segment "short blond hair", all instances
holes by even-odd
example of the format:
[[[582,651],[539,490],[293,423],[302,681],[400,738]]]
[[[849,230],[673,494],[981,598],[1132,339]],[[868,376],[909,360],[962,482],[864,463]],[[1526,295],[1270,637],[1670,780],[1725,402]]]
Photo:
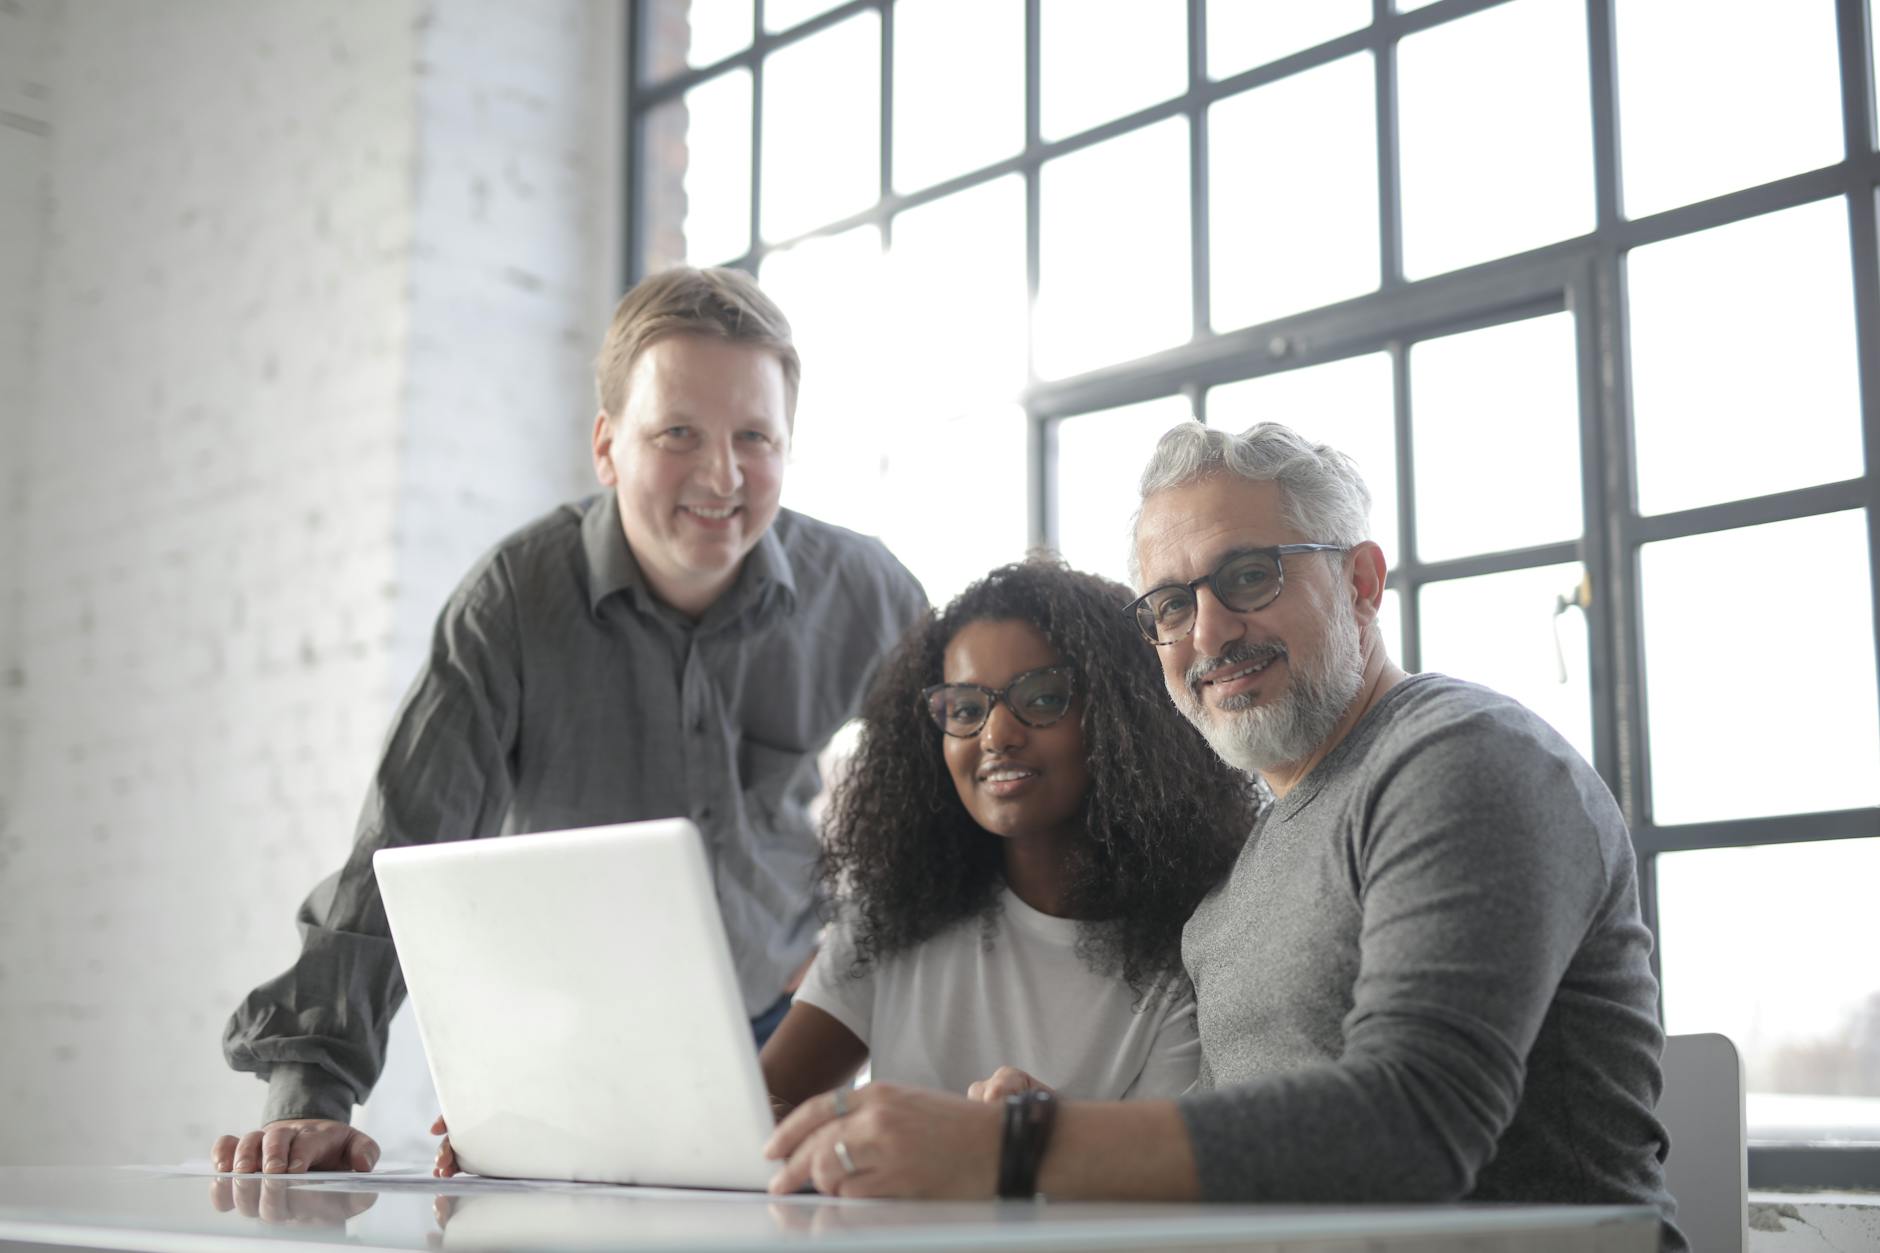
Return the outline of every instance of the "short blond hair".
[[[624,408],[628,375],[639,354],[654,342],[673,335],[690,334],[755,345],[776,355],[783,369],[787,420],[793,423],[801,366],[788,319],[748,274],[732,268],[697,268],[680,266],[660,272],[639,282],[620,300],[596,363],[596,387],[600,408],[616,421]]]

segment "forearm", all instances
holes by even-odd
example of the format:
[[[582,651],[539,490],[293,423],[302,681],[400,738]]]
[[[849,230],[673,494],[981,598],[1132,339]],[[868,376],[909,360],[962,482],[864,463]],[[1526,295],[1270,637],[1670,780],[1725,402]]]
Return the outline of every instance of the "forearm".
[[[1453,1041],[1440,1040],[1435,1033],[1399,1023],[1389,1052],[1363,1053],[1184,1098],[1177,1107],[1195,1146],[1199,1192],[1208,1200],[1261,1203],[1364,1202],[1447,1202],[1466,1195],[1481,1167],[1493,1157],[1498,1134],[1511,1116],[1519,1093],[1519,1071],[1496,1073],[1464,1061]]]
[[[1199,1199],[1200,1191],[1192,1140],[1176,1104],[1170,1101],[1135,1101],[1131,1102],[1067,1102],[1059,1109],[1048,1149],[1041,1164],[1038,1187],[1047,1196],[1058,1199],[1157,1200],[1178,1201]]]
[[[850,1080],[868,1058],[868,1048],[847,1026],[820,1008],[801,999],[793,1005],[760,1054],[760,1066],[775,1114],[780,1119],[804,1101]]]
[[[292,967],[253,990],[230,1018],[223,1036],[224,1056],[233,1069],[258,1073],[270,1083],[266,1109],[269,1119],[308,1117],[347,1120],[353,1104],[369,1092],[381,1071],[390,1021],[405,994],[390,936],[324,926],[330,918],[350,922],[362,915],[379,915],[376,890],[369,879],[361,881],[344,872],[315,890],[300,914],[303,948]],[[370,901],[344,899],[369,895]]]

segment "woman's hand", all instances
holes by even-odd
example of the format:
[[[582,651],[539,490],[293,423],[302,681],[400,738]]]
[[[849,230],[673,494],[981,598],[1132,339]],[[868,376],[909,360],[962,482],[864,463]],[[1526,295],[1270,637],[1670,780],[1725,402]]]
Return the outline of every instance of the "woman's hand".
[[[444,1136],[435,1159],[433,1173],[435,1177],[448,1178],[460,1173],[455,1154],[447,1135],[447,1125],[444,1116],[440,1114],[435,1120],[430,1129],[431,1134]]]
[[[1055,1089],[1023,1071],[1011,1066],[1001,1066],[989,1078],[969,1084],[967,1095],[970,1100],[996,1104],[1001,1103],[1009,1096],[1031,1091],[1045,1091],[1057,1095]]]

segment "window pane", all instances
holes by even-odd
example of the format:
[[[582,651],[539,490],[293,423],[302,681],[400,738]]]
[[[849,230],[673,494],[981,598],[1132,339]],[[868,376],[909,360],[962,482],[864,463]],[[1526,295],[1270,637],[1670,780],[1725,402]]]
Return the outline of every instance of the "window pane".
[[[1561,313],[1414,344],[1410,359],[1418,557],[1433,560],[1578,538],[1582,531],[1577,372],[1573,316]]]
[[[1056,449],[1055,480],[1058,550],[1071,566],[1126,582],[1130,536],[1129,523],[1139,503],[1139,484],[1143,469],[1161,435],[1180,422],[1194,417],[1185,397],[1173,396],[1064,419],[1054,424]]]
[[[880,67],[879,14],[868,10],[773,54],[765,64],[762,207],[764,236],[771,241],[787,239],[873,205],[879,197]]]
[[[759,277],[791,322],[804,367],[782,504],[869,534],[880,534],[891,508],[882,483],[887,424],[880,421],[879,400],[889,392],[885,352],[887,291],[879,230],[869,225],[832,237],[812,239],[766,258]]]
[[[899,190],[915,190],[1013,155],[1024,146],[1024,0],[901,0],[895,9],[893,182]],[[970,79],[959,71],[970,64]]]
[[[1508,3],[1407,36],[1399,47],[1404,265],[1407,277],[1418,278],[1518,252],[1590,231],[1595,223],[1584,0],[1512,0]]]
[[[1387,353],[1376,353],[1283,372],[1212,388],[1206,396],[1209,425],[1235,432],[1265,420],[1278,421],[1353,458],[1372,494],[1371,528],[1389,563],[1395,563],[1398,553],[1395,431],[1392,369]]]
[[[1022,559],[1029,545],[1028,427],[1024,411],[1015,405],[990,405],[916,423],[886,423],[884,495],[891,504],[878,534],[921,581],[931,603],[938,607],[997,565]]]
[[[1563,597],[1572,604],[1585,573],[1577,562],[1427,584],[1420,591],[1422,668],[1482,684],[1514,698],[1544,719],[1590,762],[1592,747],[1588,638],[1584,613],[1576,609],[1558,610]]]
[[[650,273],[681,262],[707,266],[743,255],[750,246],[751,75],[742,67],[715,77],[686,93],[681,100],[651,111],[646,118],[646,153],[641,157],[646,200],[646,270]]]
[[[1041,171],[1041,276],[1036,311],[1036,371],[1043,378],[1063,377],[1187,342],[1192,333],[1188,159],[1186,122],[1177,117],[1046,163]]]
[[[1215,80],[1284,57],[1369,25],[1372,11],[1370,0],[1314,0],[1311,4],[1293,0],[1208,0],[1206,17],[1207,47],[1207,73]]]
[[[896,376],[912,383],[893,392],[904,423],[929,416],[950,416],[966,405],[1015,399],[1025,384],[1028,310],[1025,241],[1025,190],[1021,176],[1007,176],[895,216],[890,261],[896,329],[887,347],[896,357]]]
[[[842,0],[766,0],[764,23],[767,31],[776,32],[790,29],[836,6]],[[706,5],[717,0],[702,0]]]
[[[1041,132],[1046,140],[1060,139],[1183,93],[1187,86],[1186,0],[1041,0]]]
[[[1880,802],[1880,716],[1877,711],[1872,607],[1864,513],[1858,510],[1648,544],[1640,551],[1652,818],[1668,824],[1869,806]]]
[[[1628,258],[1632,385],[1640,510],[1654,514],[1860,476],[1863,469],[1849,237],[1845,202],[1836,198],[1635,249]],[[1772,438],[1772,421],[1780,424],[1780,437]]]
[[[1209,112],[1209,151],[1212,323],[1217,330],[1243,326],[1376,290],[1379,280],[1379,253],[1374,72],[1372,55],[1367,51],[1224,100]]]
[[[1844,153],[1834,0],[1787,0],[1776,6],[1765,0],[1618,0],[1614,12],[1625,211],[1633,218],[1840,161]]]
[[[1397,588],[1387,588],[1380,606],[1378,622],[1381,637],[1388,654],[1394,659],[1401,660],[1405,655],[1401,604],[1402,594]]]
[[[1012,402],[1025,383],[1028,301],[1026,277],[1024,183],[1011,175],[895,216],[888,265],[892,304],[878,313],[887,378],[900,381],[877,395],[869,434],[883,443],[885,516],[879,534],[921,580],[932,603],[939,605],[996,565],[1022,557],[1030,537],[1028,427],[1024,412]],[[957,526],[959,503],[967,502],[971,525]],[[892,396],[892,409],[883,415],[881,397]]]
[[[688,65],[696,67],[708,65],[742,50],[751,43],[754,25],[752,0],[704,0],[684,6],[689,30]],[[678,6],[662,5],[667,8]]]
[[[1849,840],[1665,853],[1656,858],[1666,1031],[1677,1033],[1720,1032],[1734,1040],[1745,1058],[1748,1135],[1761,1140],[1880,1141],[1880,968],[1871,957],[1880,950],[1880,911],[1874,910],[1874,885],[1880,882],[1880,839]]]

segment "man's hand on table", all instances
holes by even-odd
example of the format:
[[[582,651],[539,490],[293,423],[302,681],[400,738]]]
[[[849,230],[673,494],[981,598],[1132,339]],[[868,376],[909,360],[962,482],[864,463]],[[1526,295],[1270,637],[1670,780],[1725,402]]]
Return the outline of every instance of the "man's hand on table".
[[[885,1196],[958,1199],[992,1197],[996,1187],[1003,1114],[996,1105],[947,1094],[875,1082],[841,1096],[848,1113],[839,1115],[835,1093],[804,1101],[780,1124],[765,1148],[766,1155],[784,1163],[768,1189],[774,1194],[789,1194],[809,1183],[825,1194],[849,1197]]]
[[[372,1138],[343,1122],[323,1119],[278,1120],[242,1136],[224,1135],[216,1139],[209,1158],[214,1170],[241,1173],[303,1173],[309,1171],[371,1171],[380,1159],[380,1148]]]

